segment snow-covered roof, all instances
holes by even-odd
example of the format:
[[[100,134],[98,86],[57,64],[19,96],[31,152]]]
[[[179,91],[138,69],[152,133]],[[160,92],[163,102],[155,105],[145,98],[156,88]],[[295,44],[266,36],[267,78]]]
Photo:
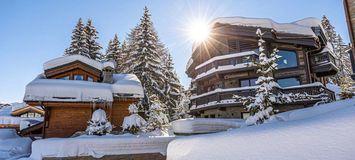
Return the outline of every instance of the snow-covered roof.
[[[84,102],[103,101],[112,102],[115,96],[121,97],[120,96],[136,98],[142,98],[144,94],[142,86],[139,80],[135,75],[131,74],[113,74],[114,83],[112,84],[95,82],[83,81],[70,80],[52,79],[45,79],[43,75],[40,75],[27,85],[24,98],[24,101],[52,101],[75,102]]]
[[[112,62],[102,62],[91,59],[85,56],[79,55],[71,55],[69,56],[65,56],[61,57],[45,62],[43,66],[44,70],[46,70],[61,66],[63,65],[77,61],[79,61],[90,66],[95,68],[99,70],[101,70],[106,67],[109,66],[113,68],[115,68],[115,64]]]
[[[259,27],[264,28],[273,29],[277,32],[304,35],[313,37],[317,37],[316,36],[311,27],[315,27],[319,26],[320,22],[321,21],[315,18],[307,18],[297,21],[290,23],[278,23],[268,18],[253,18],[241,17],[235,16],[237,17],[222,17],[214,19],[211,23],[212,24],[218,23],[242,26],[246,26]]]

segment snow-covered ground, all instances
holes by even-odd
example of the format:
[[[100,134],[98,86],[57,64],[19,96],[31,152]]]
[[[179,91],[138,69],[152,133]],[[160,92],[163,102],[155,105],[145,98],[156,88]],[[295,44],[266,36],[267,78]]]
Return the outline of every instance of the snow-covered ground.
[[[96,136],[92,136],[84,135],[79,137],[73,138],[52,138],[34,141],[32,145],[33,150],[30,158],[35,160],[40,159],[43,157],[64,157],[87,156],[92,156],[96,158],[99,158],[105,155],[137,154],[144,153],[160,153],[166,155],[167,144],[175,138],[173,137],[145,136],[138,136],[127,134],[125,135],[114,135]]]
[[[31,146],[32,140],[29,138],[23,138],[17,135],[15,130],[13,129],[0,129],[0,159],[17,159],[23,157],[29,156],[31,152]]]
[[[205,160],[226,159],[251,159],[256,160],[260,159],[265,160],[285,159],[290,160],[308,159],[311,160],[333,160],[337,159],[348,160],[353,160],[355,157],[355,99],[350,99],[321,105],[314,107],[286,112],[274,116],[269,122],[258,126],[243,127],[239,129],[235,129],[224,132],[206,135],[199,135],[176,139],[168,145],[168,160],[183,160],[187,159],[194,160],[201,159]]]

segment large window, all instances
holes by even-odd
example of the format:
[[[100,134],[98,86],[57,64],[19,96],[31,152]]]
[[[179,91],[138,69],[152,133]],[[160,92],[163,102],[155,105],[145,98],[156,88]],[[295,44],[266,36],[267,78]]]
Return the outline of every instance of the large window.
[[[255,86],[256,84],[257,78],[252,78],[254,79],[248,79],[240,80],[240,87]]]
[[[286,78],[278,79],[277,82],[281,87],[285,87],[294,86],[300,85],[300,82],[297,78],[293,77],[291,78]]]
[[[84,79],[83,75],[74,75],[74,80],[84,80]]]
[[[296,52],[292,51],[280,50],[277,54],[280,56],[282,57],[280,58],[279,59],[277,63],[278,65],[278,69],[288,68],[297,67],[297,56]]]

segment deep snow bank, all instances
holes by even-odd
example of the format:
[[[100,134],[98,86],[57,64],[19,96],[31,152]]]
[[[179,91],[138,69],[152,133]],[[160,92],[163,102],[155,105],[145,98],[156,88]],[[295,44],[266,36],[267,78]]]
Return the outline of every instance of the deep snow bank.
[[[96,158],[99,158],[105,155],[137,154],[142,153],[160,153],[165,155],[168,143],[175,138],[173,137],[157,137],[126,135],[117,135],[95,136],[88,136],[84,135],[79,137],[73,138],[52,138],[34,141],[32,145],[33,150],[30,159],[42,159],[42,157],[64,157],[87,156],[92,156]]]
[[[285,159],[290,160],[308,159],[317,160],[332,160],[336,159],[351,160],[355,157],[355,103],[355,99],[351,99],[318,106],[313,108],[309,108],[282,113],[269,123],[257,126],[246,127],[225,132],[207,135],[192,136],[175,140],[168,145],[168,160],[183,160],[187,159],[191,160],[204,159],[202,160],[229,159],[251,159],[256,160],[260,159],[265,160]]]
[[[31,151],[31,146],[32,140],[29,138],[25,138],[19,137],[14,129],[0,129],[0,159],[17,159],[21,157],[29,156]]]

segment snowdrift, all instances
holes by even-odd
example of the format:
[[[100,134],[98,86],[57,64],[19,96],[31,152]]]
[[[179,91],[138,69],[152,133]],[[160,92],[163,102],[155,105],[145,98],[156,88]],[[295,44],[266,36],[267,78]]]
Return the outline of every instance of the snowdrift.
[[[23,157],[29,156],[31,152],[31,146],[32,140],[29,138],[22,138],[15,133],[17,132],[13,129],[0,129],[0,159],[17,159]]]
[[[129,154],[152,153],[160,153],[166,156],[166,151],[168,143],[174,139],[174,137],[151,137],[145,136],[123,135],[116,135],[94,136],[89,136],[85,135],[80,137],[72,138],[52,138],[34,141],[32,145],[33,150],[30,158],[37,160],[41,159],[44,157],[64,157],[87,156],[92,156],[96,158],[102,157],[105,155],[118,155]]]
[[[229,131],[213,134],[192,136],[178,139],[171,142],[168,146],[168,160],[183,160],[187,159],[194,160],[236,159],[271,160],[279,159],[296,160],[304,159],[321,160],[332,160],[336,159],[349,160],[353,160],[355,156],[355,124],[355,99],[352,99],[321,105],[314,107],[286,112],[276,116],[268,123],[257,126],[246,127]]]

